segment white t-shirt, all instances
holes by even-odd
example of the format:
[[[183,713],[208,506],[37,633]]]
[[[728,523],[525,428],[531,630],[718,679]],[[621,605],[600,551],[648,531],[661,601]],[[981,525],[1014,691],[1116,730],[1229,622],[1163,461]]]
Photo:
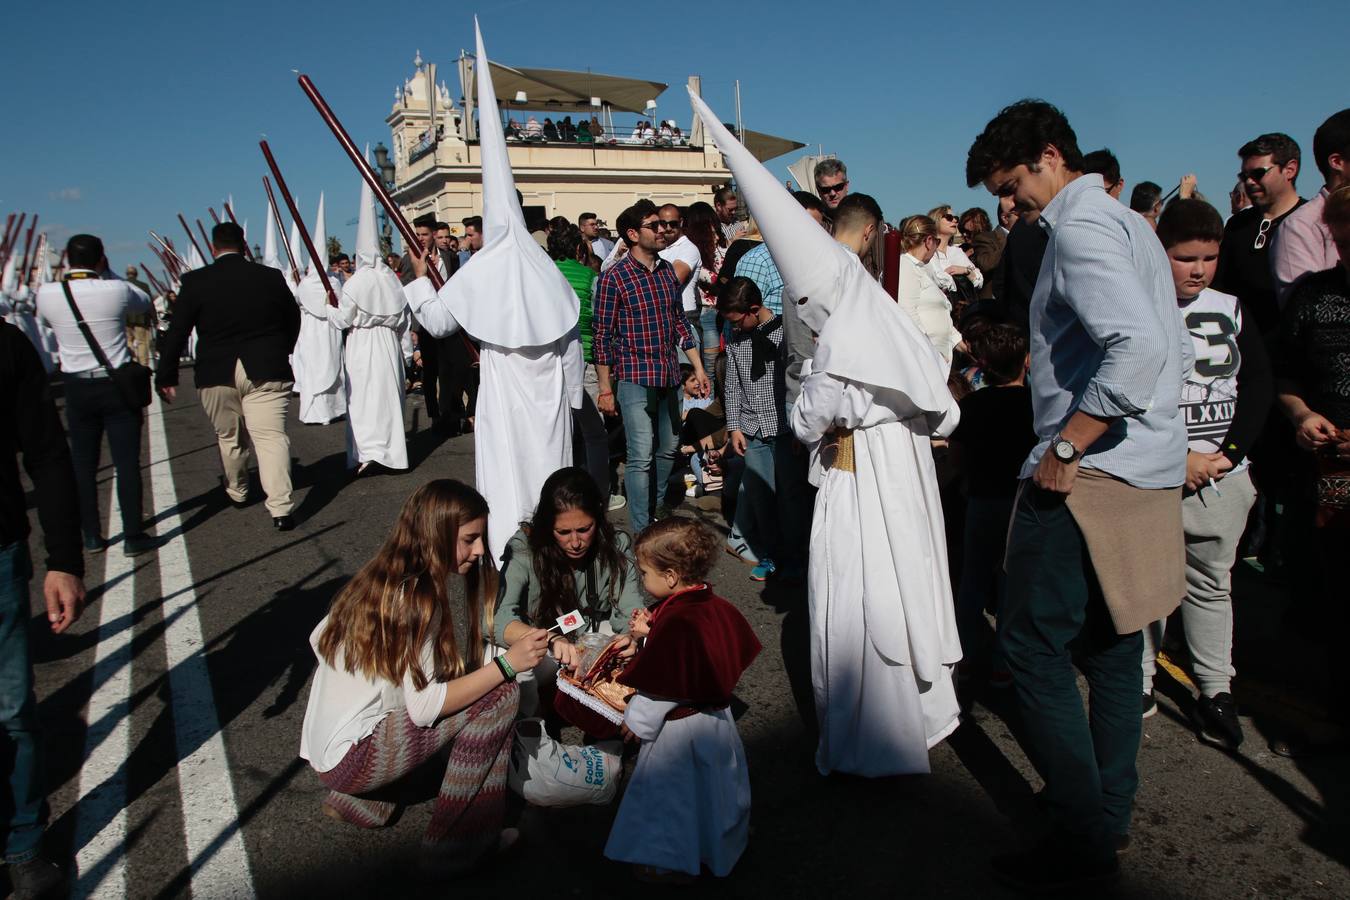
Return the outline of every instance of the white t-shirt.
[[[1234,418],[1238,391],[1237,377],[1242,361],[1236,338],[1244,325],[1237,297],[1207,288],[1194,299],[1180,307],[1180,312],[1192,340],[1195,361],[1182,386],[1180,409],[1186,423],[1189,449],[1199,453],[1218,452]]]
[[[336,767],[353,745],[372,733],[381,720],[391,713],[404,708],[415,725],[423,728],[434,724],[444,703],[447,688],[445,683],[432,681],[421,691],[416,690],[409,675],[405,675],[402,685],[370,679],[359,673],[350,673],[345,670],[340,651],[335,666],[329,666],[318,654],[318,641],[329,621],[326,615],[311,634],[310,641],[317,663],[302,729],[299,755],[310,763],[317,772],[326,772]],[[433,646],[428,642],[422,653],[423,672],[433,671]]]
[[[117,368],[131,359],[126,342],[126,313],[148,313],[151,308],[150,297],[134,286],[118,279],[76,278],[69,282],[73,296],[83,318],[112,367]],[[61,371],[72,374],[99,370],[103,368],[86,341],[68,304],[60,282],[50,282],[40,286],[37,295],[37,314],[55,333],[60,355]]]
[[[702,264],[701,254],[698,249],[687,237],[682,235],[676,242],[658,253],[661,258],[673,264],[677,261],[682,262],[689,266],[690,272],[688,280],[684,285],[682,293],[682,305],[685,312],[693,312],[699,309],[699,302],[697,286],[698,274]]]

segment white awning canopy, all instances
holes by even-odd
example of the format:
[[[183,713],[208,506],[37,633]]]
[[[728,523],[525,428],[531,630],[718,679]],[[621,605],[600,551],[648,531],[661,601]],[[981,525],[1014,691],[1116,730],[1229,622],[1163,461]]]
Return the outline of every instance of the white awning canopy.
[[[527,106],[532,109],[558,108],[573,112],[593,111],[592,97],[614,110],[641,113],[645,112],[648,103],[668,88],[664,83],[595,73],[533,68],[519,69],[489,60],[497,100],[503,108],[511,108],[520,92],[525,94]]]

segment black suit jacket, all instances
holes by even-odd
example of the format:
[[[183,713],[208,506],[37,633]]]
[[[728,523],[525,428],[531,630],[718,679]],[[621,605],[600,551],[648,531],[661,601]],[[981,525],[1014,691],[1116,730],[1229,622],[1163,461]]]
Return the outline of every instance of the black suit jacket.
[[[180,354],[194,326],[197,330],[195,377],[197,387],[234,385],[235,361],[241,361],[249,379],[255,382],[295,380],[288,359],[299,333],[301,311],[280,270],[248,261],[239,253],[228,253],[204,268],[184,275],[169,329],[160,346],[160,361],[155,384],[161,387],[177,385]]]
[[[1029,307],[1035,288],[1042,260],[1048,244],[1048,234],[1039,224],[1019,218],[1010,231],[1006,241],[1003,258],[1002,296],[998,297],[1009,320],[1024,327],[1029,327]]]

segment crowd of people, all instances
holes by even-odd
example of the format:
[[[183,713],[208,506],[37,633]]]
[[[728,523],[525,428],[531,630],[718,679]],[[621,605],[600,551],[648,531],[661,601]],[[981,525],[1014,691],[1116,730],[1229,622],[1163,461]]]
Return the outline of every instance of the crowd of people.
[[[686,207],[640,200],[619,214],[612,245],[591,213],[527,227],[502,143],[533,128],[484,130],[484,216],[465,219],[462,241],[433,216],[415,221],[418,245],[386,259],[375,244],[373,200],[364,188],[355,256],[294,279],[246,259],[242,228],[223,222],[212,231],[213,264],[184,276],[158,347],[155,386],[172,403],[191,335],[197,392],[218,436],[228,500],[246,503],[250,445],[276,529],[293,528],[286,415],[294,392],[303,423],[344,422],[352,471],[408,469],[403,414],[411,367],[438,432],[475,434],[476,487],[441,479],[413,490],[385,544],[342,590],[310,638],[318,662],[299,748],[329,792],[323,812],[360,828],[388,823],[401,802],[386,789],[425,764],[445,767],[423,849],[429,872],[458,874],[514,844],[503,801],[521,717],[641,745],[605,854],[658,883],[729,873],[749,840],[750,787],[729,701],[760,646],[740,613],[706,584],[719,548],[743,561],[749,580],[806,587],[820,770],[872,777],[929,772],[929,751],[960,726],[963,699],[983,688],[1015,691],[1026,752],[1044,779],[1045,840],[993,862],[999,877],[1026,890],[1089,884],[1115,876],[1129,840],[1142,721],[1158,709],[1152,685],[1167,620],[1178,608],[1199,697],[1191,716],[1199,739],[1231,751],[1245,740],[1234,695],[1232,571],[1242,555],[1290,579],[1317,634],[1340,634],[1346,525],[1350,523],[1350,109],[1317,128],[1312,157],[1326,185],[1308,202],[1297,193],[1303,153],[1287,134],[1261,134],[1237,150],[1240,167],[1227,221],[1184,176],[1175,193],[1141,180],[1123,205],[1124,177],[1110,150],[1083,153],[1064,114],[1040,100],[1004,108],[971,144],[965,178],[997,198],[995,213],[941,205],[890,222],[873,196],[853,190],[843,161],[823,159],[810,190],[790,193],[694,98],[737,183]],[[33,475],[49,553],[46,596],[56,632],[78,616],[84,549],[104,550],[94,473],[105,431],[116,468],[126,553],[157,547],[143,526],[139,472],[141,408],[114,373],[134,357],[149,362],[149,292],[111,278],[99,239],[80,234],[68,243],[69,272],[37,290],[32,314],[54,332],[65,389],[68,452],[54,408],[39,389],[6,398],[7,438]],[[600,677],[568,617],[583,634],[603,634],[627,704],[611,734],[559,710],[564,683]],[[28,529],[16,464],[4,468],[4,565],[24,571]],[[39,348],[3,327],[5,381],[45,383]],[[35,861],[40,819],[33,806],[5,849],[11,864]],[[9,719],[10,734],[31,730],[31,672]],[[1344,723],[1345,675],[1332,664],[1327,704]],[[722,536],[678,508],[689,504],[722,514]],[[1271,745],[1289,756],[1315,749],[1290,733]],[[14,579],[3,602],[26,608],[26,579]],[[1091,686],[1085,710],[1075,672]]]

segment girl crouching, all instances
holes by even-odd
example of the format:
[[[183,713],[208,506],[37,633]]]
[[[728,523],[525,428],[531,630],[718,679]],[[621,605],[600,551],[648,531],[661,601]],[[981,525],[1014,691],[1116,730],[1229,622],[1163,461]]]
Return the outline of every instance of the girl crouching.
[[[318,660],[303,727],[300,752],[330,790],[323,807],[327,815],[367,829],[387,824],[397,809],[397,798],[384,791],[420,767],[449,755],[431,821],[423,838],[423,866],[434,874],[464,871],[490,852],[511,846],[517,836],[514,829],[503,830],[506,771],[518,694],[513,672],[534,667],[546,652],[547,633],[539,629],[517,641],[502,660],[484,665],[484,639],[490,632],[491,605],[496,593],[496,574],[485,554],[488,505],[475,490],[455,480],[436,480],[423,485],[405,503],[395,528],[379,551],[342,590],[310,639]]]

